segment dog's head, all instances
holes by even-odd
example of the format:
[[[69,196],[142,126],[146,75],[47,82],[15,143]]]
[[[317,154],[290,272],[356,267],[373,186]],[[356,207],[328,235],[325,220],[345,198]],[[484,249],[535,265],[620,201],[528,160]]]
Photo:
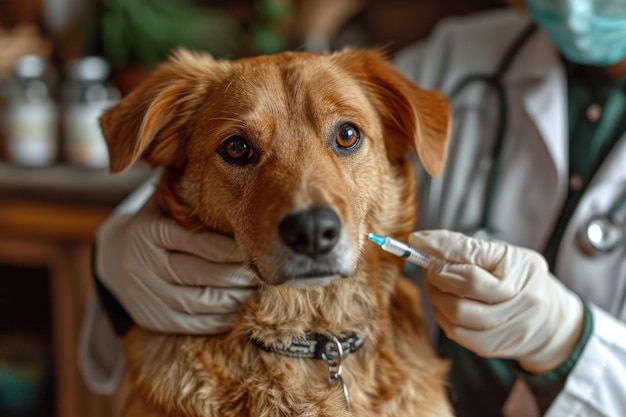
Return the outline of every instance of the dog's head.
[[[428,172],[437,176],[444,166],[449,124],[447,101],[439,94],[416,87],[392,68],[377,51],[349,50],[332,54],[285,53],[235,61],[215,60],[208,55],[181,51],[154,71],[147,81],[101,117],[101,126],[109,148],[112,172],[118,172],[130,166],[140,157],[164,171],[157,195],[162,208],[185,227],[196,230],[212,230],[235,237],[249,265],[267,285],[289,282],[321,283],[313,278],[350,277],[356,271],[367,231],[401,237],[411,232],[415,218],[414,183],[409,156],[413,149]]]

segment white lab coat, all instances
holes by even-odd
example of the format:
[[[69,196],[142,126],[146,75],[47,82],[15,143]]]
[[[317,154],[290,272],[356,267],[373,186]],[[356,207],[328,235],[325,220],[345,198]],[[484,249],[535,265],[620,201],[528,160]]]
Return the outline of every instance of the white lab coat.
[[[503,80],[508,93],[508,123],[501,171],[492,205],[491,225],[507,242],[539,250],[546,244],[565,199],[569,182],[568,173],[567,93],[566,77],[557,52],[543,32],[539,31],[532,36],[520,51]],[[584,255],[577,248],[575,233],[593,214],[605,212],[626,189],[626,134],[602,164],[579,204],[564,234],[554,274],[589,303],[594,319],[593,333],[563,390],[546,413],[548,417],[601,416],[624,417],[626,413],[626,246],[608,255],[591,258]],[[486,180],[489,170],[497,113],[495,92],[483,83],[474,83],[453,101],[453,131],[446,170],[442,178],[421,183],[419,229],[442,228],[465,231],[479,226]],[[448,19],[439,24],[427,41],[400,52],[395,61],[396,67],[418,85],[449,93],[463,77],[477,72],[492,74],[513,41],[529,22],[529,17],[514,10],[504,9],[486,12],[470,17]],[[528,401],[512,398],[507,411],[507,415],[529,415]],[[523,395],[521,388],[515,395]]]

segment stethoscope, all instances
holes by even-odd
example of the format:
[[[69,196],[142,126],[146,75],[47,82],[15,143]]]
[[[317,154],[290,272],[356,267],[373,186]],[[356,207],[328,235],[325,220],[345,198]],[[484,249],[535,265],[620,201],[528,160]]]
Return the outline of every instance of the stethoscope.
[[[449,96],[452,100],[459,95],[467,86],[475,82],[484,82],[495,90],[500,111],[496,126],[494,146],[492,153],[492,165],[489,172],[484,200],[480,226],[467,234],[483,239],[498,239],[497,233],[489,225],[489,220],[491,213],[491,203],[494,196],[498,175],[500,170],[508,112],[506,91],[503,82],[503,77],[513,61],[529,38],[535,33],[537,26],[533,23],[525,28],[515,40],[501,61],[496,71],[492,74],[472,74],[460,80],[452,90]],[[603,253],[610,253],[622,246],[626,235],[624,223],[619,221],[619,214],[626,205],[626,190],[614,203],[607,212],[592,216],[577,232],[578,245],[582,253],[591,256]]]
[[[594,256],[599,253],[608,253],[612,252],[623,245],[626,236],[624,223],[619,221],[618,215],[621,210],[626,204],[626,193],[623,193],[614,203],[607,212],[592,216],[579,230],[577,235],[579,247],[583,253],[590,256]]]

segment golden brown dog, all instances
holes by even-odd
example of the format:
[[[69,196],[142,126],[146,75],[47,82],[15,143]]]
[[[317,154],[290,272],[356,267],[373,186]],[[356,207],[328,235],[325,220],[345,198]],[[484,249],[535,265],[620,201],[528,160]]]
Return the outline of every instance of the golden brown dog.
[[[181,51],[161,66],[144,83],[102,117],[101,123],[110,151],[112,172],[122,171],[141,157],[154,166],[164,167],[156,196],[163,210],[188,229],[216,231],[234,237],[261,284],[258,295],[241,308],[239,319],[232,331],[219,336],[201,337],[156,334],[136,328],[127,339],[128,362],[134,386],[126,416],[308,416],[412,417],[452,415],[445,396],[444,377],[448,366],[437,358],[425,339],[417,289],[401,278],[402,262],[366,241],[367,231],[405,240],[414,227],[416,211],[414,174],[410,154],[414,150],[429,174],[440,174],[445,160],[449,123],[448,104],[441,95],[418,88],[400,75],[374,50],[348,50],[331,54],[288,53],[233,61],[214,60],[211,56]]]

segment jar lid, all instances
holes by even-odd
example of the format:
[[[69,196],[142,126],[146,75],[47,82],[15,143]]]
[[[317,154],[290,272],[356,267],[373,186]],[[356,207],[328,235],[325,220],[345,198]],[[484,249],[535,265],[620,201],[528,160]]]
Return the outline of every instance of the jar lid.
[[[48,66],[46,59],[41,56],[37,55],[25,55],[18,59],[15,65],[14,70],[15,75],[20,78],[27,78],[31,79],[36,78],[42,78],[46,74]]]
[[[91,56],[78,59],[70,63],[69,72],[68,76],[72,79],[88,82],[100,82],[106,80],[109,74],[109,64],[103,57]]]

